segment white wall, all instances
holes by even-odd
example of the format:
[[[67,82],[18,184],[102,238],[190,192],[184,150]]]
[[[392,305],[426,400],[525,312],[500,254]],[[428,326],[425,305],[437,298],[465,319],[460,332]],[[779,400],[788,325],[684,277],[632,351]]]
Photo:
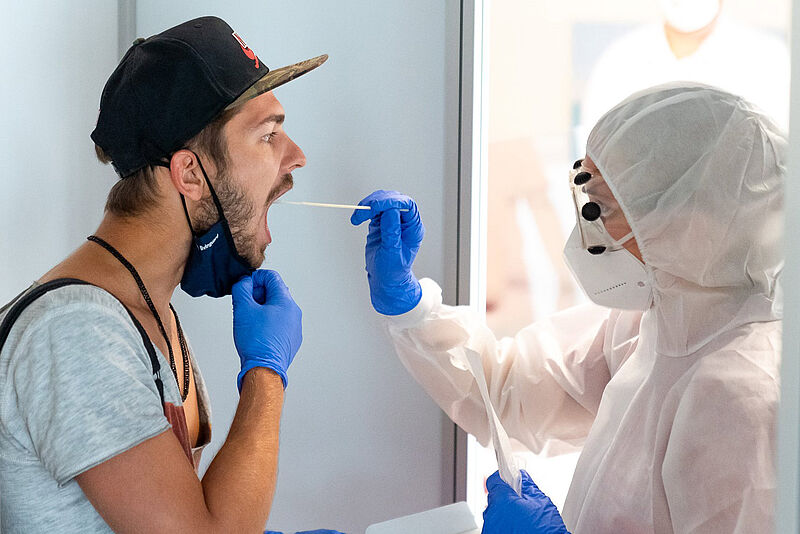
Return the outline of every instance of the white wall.
[[[0,119],[0,285],[0,303],[8,301],[80,244],[94,230],[102,215],[103,201],[114,179],[105,167],[95,160],[93,146],[89,136],[96,122],[100,93],[106,79],[117,63],[117,3],[104,0],[82,0],[74,2],[52,2],[36,0],[24,2],[0,2],[0,16],[5,26],[0,35],[0,99],[3,103]]]
[[[137,1],[137,32],[144,37],[192,17],[213,14],[226,19],[269,67],[277,67],[323,53],[331,55],[327,63],[315,71],[274,91],[288,113],[285,128],[307,154],[308,166],[294,173],[296,186],[286,199],[355,203],[375,188],[399,189],[417,197],[428,229],[416,271],[455,286],[455,244],[458,63],[458,3],[421,0],[397,2],[346,1],[238,2],[234,6],[208,1]],[[268,248],[266,267],[280,271],[304,313],[304,345],[290,369],[281,437],[280,475],[269,528],[290,531],[329,527],[356,534],[373,522],[438,506],[453,492],[446,464],[452,461],[452,426],[399,364],[369,304],[363,254],[366,229],[350,227],[349,212],[277,205],[269,214],[274,243]],[[193,301],[181,293],[175,301],[199,359],[213,399],[215,421],[213,450],[222,442],[237,400],[234,378],[239,366],[231,338],[229,299]]]

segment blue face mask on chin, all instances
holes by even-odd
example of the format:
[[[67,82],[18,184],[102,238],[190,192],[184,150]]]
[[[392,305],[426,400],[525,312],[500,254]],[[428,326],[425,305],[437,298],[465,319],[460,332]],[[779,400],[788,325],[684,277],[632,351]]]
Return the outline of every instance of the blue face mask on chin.
[[[221,204],[198,157],[198,162],[209,188],[220,219],[202,234],[196,234],[191,224],[183,195],[181,199],[192,236],[192,244],[181,282],[181,288],[192,297],[207,295],[214,298],[230,295],[233,284],[255,270],[237,251],[228,223],[224,215]]]

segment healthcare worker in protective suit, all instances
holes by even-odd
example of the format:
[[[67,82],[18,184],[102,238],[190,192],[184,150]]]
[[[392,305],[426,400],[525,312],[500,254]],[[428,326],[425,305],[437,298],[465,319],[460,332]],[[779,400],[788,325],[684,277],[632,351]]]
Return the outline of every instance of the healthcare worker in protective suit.
[[[430,279],[417,280],[410,269],[424,233],[415,202],[395,192],[376,191],[361,202],[373,209],[357,211],[350,220],[355,224],[371,219],[365,254],[372,304],[385,318],[396,350],[405,367],[454,421],[485,445],[490,439],[487,414],[465,355],[467,349],[480,353],[492,402],[508,434],[536,452],[558,453],[583,447],[563,510],[563,525],[551,501],[523,474],[521,497],[495,475],[488,480],[489,505],[484,515],[484,532],[661,533],[747,533],[771,531],[775,483],[774,469],[781,307],[778,281],[783,262],[781,235],[786,139],[773,122],[741,98],[708,86],[675,82],[636,93],[604,115],[589,136],[585,157],[569,174],[569,189],[576,203],[577,224],[564,249],[571,270],[594,304],[578,306],[526,327],[514,337],[497,340],[473,309],[443,305],[439,286]]]

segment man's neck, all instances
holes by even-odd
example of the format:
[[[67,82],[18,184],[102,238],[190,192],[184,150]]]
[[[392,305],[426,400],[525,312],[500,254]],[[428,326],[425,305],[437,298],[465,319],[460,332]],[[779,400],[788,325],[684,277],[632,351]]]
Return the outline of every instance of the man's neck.
[[[94,234],[115,248],[135,269],[142,280],[153,303],[163,320],[168,314],[170,300],[181,279],[190,248],[191,238],[188,226],[182,211],[170,213],[148,214],[134,217],[122,217],[106,213],[100,225]],[[109,252],[96,243],[87,241],[66,259],[42,277],[42,281],[65,277],[75,277],[102,287],[110,292],[130,308],[149,311],[136,282],[126,267]]]
[[[144,283],[151,299],[158,310],[163,310],[167,308],[175,289],[180,282],[189,251],[190,235],[186,221],[179,227],[181,221],[173,221],[175,226],[164,224],[164,221],[155,222],[151,216],[123,218],[107,214],[94,234],[111,245],[132,264]],[[140,294],[139,289],[133,278],[128,272],[119,279],[119,285],[124,287],[124,292],[129,294],[132,287],[134,294]],[[95,244],[90,244],[119,266],[118,270],[124,272],[128,270],[109,253]]]

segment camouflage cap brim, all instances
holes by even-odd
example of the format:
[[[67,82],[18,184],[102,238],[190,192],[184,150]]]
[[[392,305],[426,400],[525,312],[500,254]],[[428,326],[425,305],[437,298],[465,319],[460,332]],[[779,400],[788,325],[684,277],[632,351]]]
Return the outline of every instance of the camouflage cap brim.
[[[235,101],[228,105],[225,109],[226,110],[236,107],[259,95],[272,90],[316,68],[325,62],[328,58],[327,53],[319,56],[291,65],[271,70],[242,93]]]

